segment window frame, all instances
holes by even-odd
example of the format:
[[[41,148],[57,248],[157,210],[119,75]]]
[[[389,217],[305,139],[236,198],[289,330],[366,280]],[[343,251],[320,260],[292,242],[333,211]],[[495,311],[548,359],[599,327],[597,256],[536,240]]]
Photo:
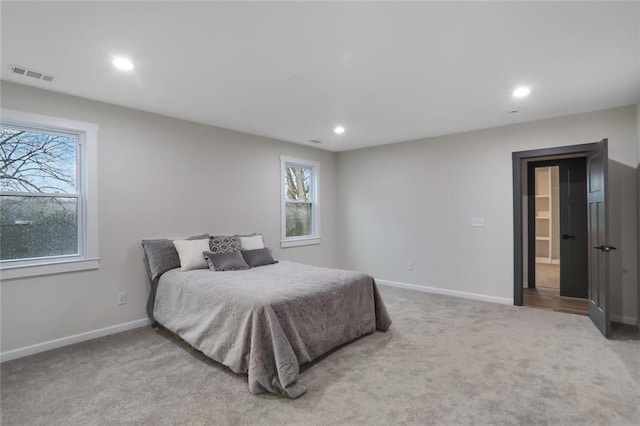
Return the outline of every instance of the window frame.
[[[99,268],[97,209],[97,138],[98,128],[97,124],[7,109],[2,108],[0,112],[0,125],[56,134],[72,135],[77,138],[76,165],[76,180],[77,192],[73,194],[59,194],[60,198],[78,198],[78,253],[73,255],[64,255],[25,259],[0,260],[0,274],[3,280],[51,274],[95,269]],[[3,196],[55,197],[57,194],[43,193],[27,193],[8,191],[2,191]]]
[[[281,208],[281,248],[294,247],[321,244],[320,223],[320,204],[319,200],[320,180],[320,162],[286,156],[280,156],[280,161],[281,165],[280,170]],[[285,178],[285,171],[287,166],[296,166],[312,169],[311,188],[311,235],[306,236],[286,237],[286,206],[287,204]]]

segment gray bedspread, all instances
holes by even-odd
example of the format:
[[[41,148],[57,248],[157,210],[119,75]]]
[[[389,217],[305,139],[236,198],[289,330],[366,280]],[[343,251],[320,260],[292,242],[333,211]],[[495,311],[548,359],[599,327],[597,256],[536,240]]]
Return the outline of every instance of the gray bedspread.
[[[282,262],[241,271],[213,272],[206,270],[182,271],[176,269],[165,272],[159,280],[154,309],[154,319],[212,359],[225,365],[235,372],[247,374],[250,393],[270,392],[296,398],[306,391],[306,387],[298,382],[299,366],[313,360],[340,345],[377,330],[386,331],[392,323],[373,278],[362,273],[317,267],[289,262]]]

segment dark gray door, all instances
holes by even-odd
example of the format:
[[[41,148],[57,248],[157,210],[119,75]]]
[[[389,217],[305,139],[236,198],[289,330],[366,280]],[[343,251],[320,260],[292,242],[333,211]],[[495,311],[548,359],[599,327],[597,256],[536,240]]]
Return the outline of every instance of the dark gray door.
[[[559,161],[560,210],[560,295],[569,297],[588,298],[588,270],[587,203],[586,158],[574,158]]]
[[[592,321],[605,337],[609,337],[610,329],[610,321],[608,307],[609,300],[608,283],[608,256],[612,247],[608,245],[607,192],[607,168],[608,158],[607,139],[597,143],[597,149],[589,153],[587,160],[588,234],[588,251],[589,315]]]

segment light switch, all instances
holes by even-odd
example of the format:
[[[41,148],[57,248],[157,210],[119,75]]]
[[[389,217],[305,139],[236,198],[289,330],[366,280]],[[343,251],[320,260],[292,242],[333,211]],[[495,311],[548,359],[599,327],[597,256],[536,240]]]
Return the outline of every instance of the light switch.
[[[471,226],[474,227],[484,227],[484,218],[482,217],[474,217],[473,219],[472,217]]]

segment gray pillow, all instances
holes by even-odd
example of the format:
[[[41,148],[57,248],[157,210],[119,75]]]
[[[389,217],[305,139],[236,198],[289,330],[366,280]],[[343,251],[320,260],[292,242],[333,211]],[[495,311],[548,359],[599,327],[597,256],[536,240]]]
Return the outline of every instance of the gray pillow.
[[[250,269],[239,251],[230,251],[222,253],[203,252],[205,258],[210,270],[220,271],[239,270]]]
[[[236,252],[240,250],[240,241],[238,235],[234,235],[230,236],[211,236],[209,242],[210,252],[214,254],[229,252]]]
[[[144,252],[149,276],[152,281],[157,279],[165,272],[172,269],[180,267],[180,261],[176,250],[172,240],[166,239],[157,239],[153,240],[142,240],[142,245]],[[209,234],[189,237],[188,240],[205,239],[209,239]]]
[[[250,267],[254,267],[259,266],[277,263],[278,261],[273,258],[270,248],[264,247],[266,248],[251,250],[245,250],[241,251],[243,257],[245,261]]]

